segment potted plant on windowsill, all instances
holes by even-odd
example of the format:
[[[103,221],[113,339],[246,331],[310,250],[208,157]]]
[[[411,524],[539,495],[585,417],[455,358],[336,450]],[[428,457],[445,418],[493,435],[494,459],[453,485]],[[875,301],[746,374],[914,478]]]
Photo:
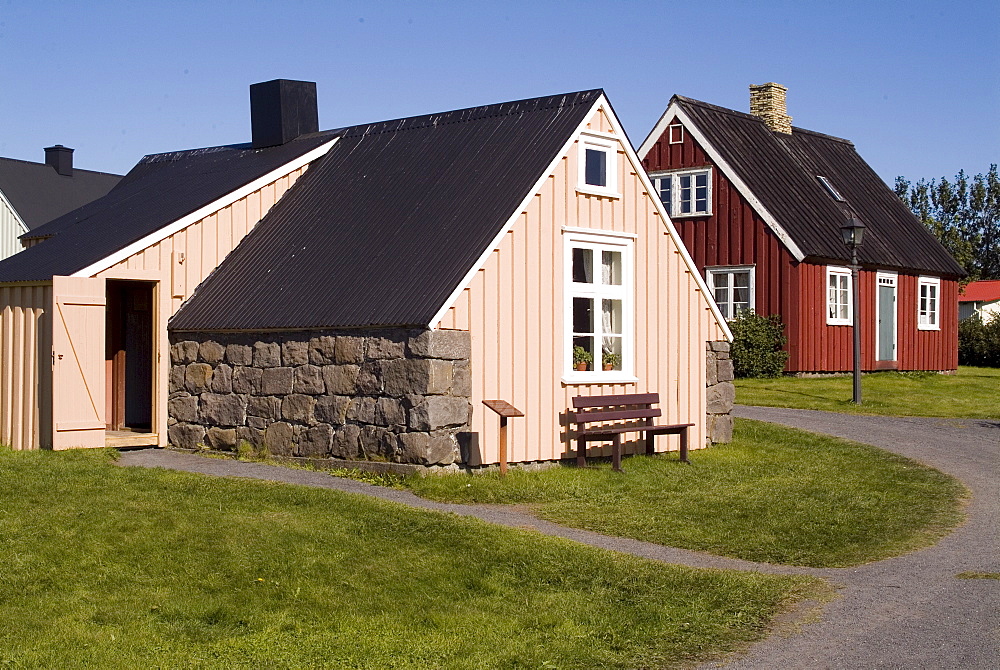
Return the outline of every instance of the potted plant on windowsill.
[[[610,371],[616,369],[619,365],[621,361],[621,355],[610,351],[604,351],[602,357],[604,371]]]
[[[584,347],[577,345],[573,349],[573,360],[574,366],[577,371],[587,371],[590,365],[593,361],[593,355]]]

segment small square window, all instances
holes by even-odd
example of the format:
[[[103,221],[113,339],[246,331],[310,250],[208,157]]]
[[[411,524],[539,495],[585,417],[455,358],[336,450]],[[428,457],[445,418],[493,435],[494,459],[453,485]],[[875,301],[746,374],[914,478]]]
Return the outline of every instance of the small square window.
[[[668,144],[679,144],[683,143],[684,135],[684,129],[682,124],[672,124],[668,126]]]
[[[586,150],[585,183],[590,186],[607,187],[607,153],[602,150],[587,148]]]
[[[585,135],[581,135],[579,147],[579,175],[578,190],[590,194],[615,197],[620,196],[617,192],[618,184],[617,165],[618,161],[617,142],[601,137],[592,137]]]

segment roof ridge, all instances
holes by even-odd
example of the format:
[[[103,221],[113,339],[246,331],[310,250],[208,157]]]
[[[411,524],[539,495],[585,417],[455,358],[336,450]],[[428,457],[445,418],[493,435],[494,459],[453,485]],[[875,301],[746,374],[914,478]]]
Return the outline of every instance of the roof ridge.
[[[742,118],[759,123],[764,123],[760,118],[748,113],[716,105],[677,94],[672,97],[683,102],[698,105],[719,112]],[[848,139],[819,132],[796,126],[792,126],[793,133],[803,133],[843,143],[854,146],[853,142]]]
[[[6,161],[42,167],[52,167],[43,162],[32,161],[21,159],[6,157],[0,157],[0,161]],[[80,168],[73,166],[73,172],[82,172],[119,177],[124,176],[119,174],[94,170]]]

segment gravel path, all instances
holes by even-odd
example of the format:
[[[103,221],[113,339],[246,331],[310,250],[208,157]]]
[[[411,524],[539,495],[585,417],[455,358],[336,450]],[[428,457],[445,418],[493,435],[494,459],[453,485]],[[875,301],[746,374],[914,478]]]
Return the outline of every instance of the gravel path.
[[[839,599],[825,607],[820,622],[802,625],[792,636],[775,635],[753,647],[747,655],[723,665],[709,664],[703,668],[831,668],[958,668],[971,670],[1000,668],[998,625],[1000,614],[1000,580],[956,579],[955,574],[965,571],[1000,572],[1000,422],[855,416],[803,410],[737,407],[736,415],[813,430],[879,446],[933,466],[961,479],[973,492],[966,524],[933,547],[908,555],[854,568],[820,569],[753,563],[559,526],[507,506],[449,504],[424,500],[407,491],[378,487],[317,472],[153,449],[124,452],[118,464],[126,466],[159,467],[218,476],[231,476],[306,485],[355,493],[416,507],[470,516],[492,523],[562,537],[593,546],[666,562],[701,567],[822,576],[842,587]]]

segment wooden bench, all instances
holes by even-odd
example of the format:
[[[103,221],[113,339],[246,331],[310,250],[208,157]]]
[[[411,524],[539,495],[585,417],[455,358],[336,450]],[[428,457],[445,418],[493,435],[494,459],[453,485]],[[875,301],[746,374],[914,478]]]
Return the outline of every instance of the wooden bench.
[[[680,461],[688,463],[689,430],[693,423],[666,425],[655,425],[653,419],[662,415],[662,411],[652,406],[660,403],[658,393],[593,396],[576,396],[572,401],[574,410],[570,421],[577,424],[577,466],[586,467],[586,445],[588,441],[612,441],[612,463],[614,471],[621,471],[621,434],[635,432],[645,433],[646,447],[645,452],[650,455],[654,453],[654,436],[662,434],[680,434]],[[591,427],[586,425],[599,422],[616,422],[610,425]]]

